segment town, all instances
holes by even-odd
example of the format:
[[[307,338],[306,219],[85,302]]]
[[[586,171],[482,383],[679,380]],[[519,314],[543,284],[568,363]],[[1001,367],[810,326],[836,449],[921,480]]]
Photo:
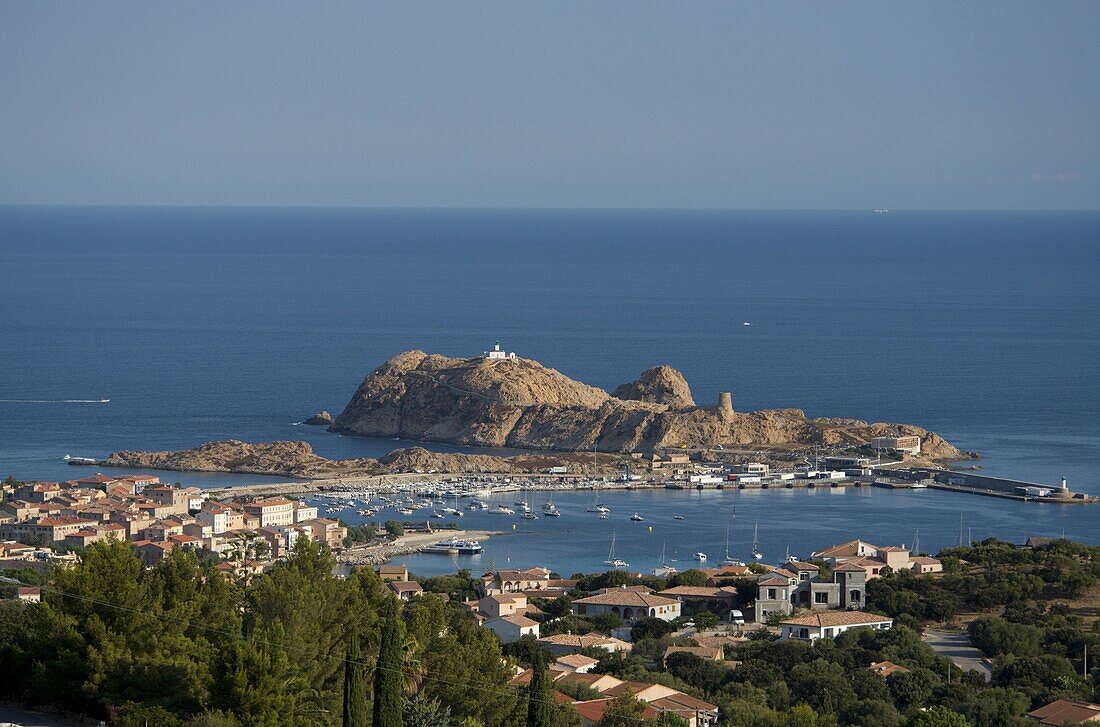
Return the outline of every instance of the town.
[[[762,644],[838,642],[849,633],[908,633],[922,622],[950,622],[952,613],[933,608],[927,592],[971,575],[959,553],[935,558],[900,544],[878,545],[856,538],[777,564],[731,562],[679,572],[668,567],[651,575],[618,567],[604,573],[561,576],[545,564],[489,569],[475,576],[459,570],[452,576],[419,577],[404,564],[391,561],[370,567],[386,597],[406,609],[445,608],[457,618],[471,619],[499,645],[509,672],[505,686],[521,692],[546,679],[554,702],[585,726],[611,724],[605,720],[634,704],[642,719],[676,718],[693,727],[716,725],[741,705],[682,678],[701,669],[722,682],[733,679]],[[104,544],[128,542],[141,564],[151,572],[189,551],[230,581],[246,585],[296,559],[311,542],[330,551],[343,551],[354,542],[342,521],[317,516],[319,507],[283,496],[233,496],[220,500],[197,488],[168,485],[149,475],[97,475],[61,483],[5,481],[0,509],[0,596],[28,607],[50,600],[55,573],[81,568],[85,554]],[[1003,667],[973,646],[935,640],[928,629],[921,659],[897,650],[879,648],[861,669],[890,688],[926,668],[920,660],[939,659],[980,685],[998,682]],[[1028,717],[1043,724],[1078,724],[1096,718],[1100,710],[1081,690],[1048,690],[1034,697]],[[1015,552],[1044,554],[1060,541],[1035,538]],[[896,601],[898,589],[920,588],[920,611]],[[981,632],[970,625],[970,641],[996,654]],[[982,545],[965,551],[970,558],[985,557]],[[334,577],[345,578],[356,572],[332,568]],[[1087,655],[1080,655],[1082,673],[1088,675]],[[1070,585],[1073,594],[1093,586]]]

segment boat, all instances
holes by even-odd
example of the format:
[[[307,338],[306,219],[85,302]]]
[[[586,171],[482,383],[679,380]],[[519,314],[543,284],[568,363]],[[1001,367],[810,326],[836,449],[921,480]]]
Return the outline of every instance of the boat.
[[[531,512],[527,511],[522,514],[521,517],[522,519],[533,520],[537,520],[538,516]]]
[[[552,502],[548,502],[544,504],[542,510],[543,514],[550,517],[558,517],[562,514]]]
[[[633,521],[638,522],[645,520],[644,519],[641,515],[636,512],[629,518]]]
[[[707,561],[707,555],[702,552],[697,552],[694,556],[695,560],[702,563]]]
[[[505,515],[514,515],[515,513],[514,509],[509,508],[504,505],[498,505],[496,510],[492,511],[496,514]]]
[[[752,325],[751,322],[748,322],[746,321],[741,324],[744,326],[750,326]]]
[[[405,508],[400,508],[396,511],[400,514],[407,515],[411,515],[416,512],[411,508],[403,507]]]
[[[757,560],[761,560],[763,556],[762,552],[758,549],[758,523],[754,525],[754,533],[752,549],[752,555],[753,559]]]
[[[613,533],[611,544],[608,557],[604,562],[604,564],[617,568],[626,568],[629,564],[621,559],[617,558],[615,555],[615,551],[616,535]]]
[[[478,541],[454,538],[446,540],[440,541],[424,548],[422,552],[429,553],[453,554],[466,555],[473,555],[482,553],[483,549],[481,545]]]
[[[94,458],[82,457],[74,457],[68,454],[62,459],[71,465],[94,465],[98,463]]]
[[[514,502],[514,506],[515,506],[521,509],[529,507],[527,500],[518,500]]]
[[[658,564],[653,570],[653,575],[656,577],[668,577],[679,572],[677,569],[666,563],[666,546],[663,542],[661,553]]]
[[[598,515],[598,519],[602,520],[606,520],[610,518],[609,517],[607,513],[602,513]]]
[[[746,565],[742,561],[732,558],[729,551],[729,528],[728,525],[726,529],[725,548],[725,556],[721,562],[725,565],[733,565],[742,566]]]
[[[676,520],[683,520],[686,518],[682,515],[677,515],[673,517]]]
[[[441,519],[442,519],[446,516],[441,512],[437,511],[433,511],[431,515],[431,517]]]

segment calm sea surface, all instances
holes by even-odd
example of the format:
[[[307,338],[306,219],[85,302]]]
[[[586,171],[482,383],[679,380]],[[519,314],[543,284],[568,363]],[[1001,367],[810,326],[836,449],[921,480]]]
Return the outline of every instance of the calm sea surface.
[[[326,457],[379,455],[399,442],[341,437],[294,424],[321,407],[337,413],[366,373],[395,352],[413,347],[455,355],[476,355],[499,337],[507,348],[606,389],[632,379],[654,362],[682,369],[701,403],[729,389],[739,409],[797,405],[811,414],[919,423],[984,456],[985,471],[1046,483],[1067,475],[1073,488],[1100,494],[1100,214],[1082,213],[487,211],[0,207],[0,475],[54,479],[74,476],[59,460],[65,454],[99,456],[118,449],[176,449],[215,439],[306,439]],[[627,561],[657,560],[662,542],[685,558],[724,533],[727,505],[737,507],[736,540],[757,520],[768,552],[855,535],[908,542],[920,526],[922,547],[955,542],[961,511],[977,536],[1059,532],[1100,543],[1100,509],[1043,507],[934,492],[862,493],[617,494],[619,524],[574,518],[522,522],[515,538],[499,538],[489,551],[500,563],[505,542],[522,540],[528,554],[572,553],[553,566],[570,572],[602,563],[614,528]],[[261,478],[171,473],[169,479],[204,485],[256,481]],[[652,513],[653,535],[625,519],[636,509]],[[696,514],[673,529],[670,513],[682,503]],[[110,404],[68,403],[64,400],[102,398]]]

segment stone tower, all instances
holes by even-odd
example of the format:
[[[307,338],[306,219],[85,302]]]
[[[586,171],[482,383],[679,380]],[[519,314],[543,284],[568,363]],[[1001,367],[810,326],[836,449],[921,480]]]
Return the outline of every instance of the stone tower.
[[[721,392],[719,395],[718,410],[723,413],[733,413],[732,398],[731,392]]]

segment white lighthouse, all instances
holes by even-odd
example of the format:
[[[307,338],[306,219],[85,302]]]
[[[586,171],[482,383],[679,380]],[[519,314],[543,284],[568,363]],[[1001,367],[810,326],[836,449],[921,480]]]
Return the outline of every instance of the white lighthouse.
[[[501,347],[500,341],[497,339],[492,350],[484,352],[484,357],[491,360],[515,359],[517,355],[513,352],[505,352]]]

